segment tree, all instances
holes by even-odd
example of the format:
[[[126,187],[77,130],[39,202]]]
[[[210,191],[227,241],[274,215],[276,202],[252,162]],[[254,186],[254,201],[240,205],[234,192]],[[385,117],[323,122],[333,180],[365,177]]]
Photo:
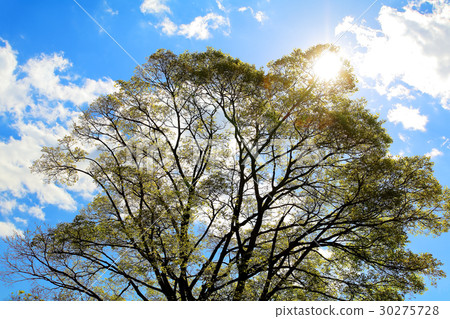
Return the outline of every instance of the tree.
[[[19,290],[16,294],[12,293],[11,292],[10,301],[43,301],[42,296],[39,295],[41,294],[36,294],[32,292],[30,293],[28,293],[22,290]]]
[[[259,69],[214,49],[205,52],[176,54],[162,49],[150,56],[129,81],[117,81],[117,92],[99,98],[82,112],[70,135],[60,140],[58,147],[44,147],[42,157],[33,164],[32,171],[45,174],[47,181],[72,185],[82,173],[95,182],[99,190],[94,199],[70,222],[29,232],[22,237],[9,238],[9,251],[2,260],[9,268],[5,276],[21,275],[25,278],[45,281],[58,290],[63,299],[116,300],[130,299],[153,300],[403,300],[407,294],[424,292],[426,276],[433,283],[444,275],[440,262],[428,254],[415,254],[408,249],[408,236],[415,233],[437,235],[449,229],[449,193],[434,177],[429,157],[393,157],[388,151],[391,140],[378,118],[367,110],[363,99],[352,99],[356,81],[349,62],[345,61],[337,78],[323,81],[314,76],[313,64],[324,51],[335,52],[337,48],[327,45],[318,45],[306,51],[296,50],[289,55],[269,63],[266,69]]]

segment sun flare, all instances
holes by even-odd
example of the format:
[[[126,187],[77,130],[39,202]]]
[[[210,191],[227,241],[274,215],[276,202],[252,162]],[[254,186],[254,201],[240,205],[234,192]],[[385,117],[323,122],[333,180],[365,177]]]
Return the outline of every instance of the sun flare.
[[[335,79],[338,75],[341,70],[342,66],[342,61],[340,57],[336,54],[332,52],[326,52],[317,59],[313,67],[314,74],[322,81],[329,81]]]

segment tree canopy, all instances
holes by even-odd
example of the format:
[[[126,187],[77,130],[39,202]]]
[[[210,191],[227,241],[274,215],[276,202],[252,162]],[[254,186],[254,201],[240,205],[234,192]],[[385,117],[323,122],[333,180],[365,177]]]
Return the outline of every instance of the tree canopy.
[[[392,141],[381,120],[367,109],[365,100],[351,97],[356,90],[356,80],[349,62],[345,61],[336,79],[321,80],[314,73],[314,63],[323,52],[338,50],[331,45],[319,45],[304,51],[298,49],[261,69],[213,49],[202,52],[176,54],[162,49],[150,56],[129,81],[117,81],[116,93],[100,97],[82,112],[69,135],[60,140],[57,147],[43,147],[41,158],[34,163],[32,171],[44,174],[48,181],[73,185],[82,173],[98,185],[96,197],[71,221],[37,229],[9,239],[9,251],[2,257],[9,270],[2,274],[11,281],[20,278],[41,281],[61,299],[102,300],[403,300],[408,294],[424,292],[426,278],[433,283],[444,275],[440,262],[427,253],[416,254],[408,249],[408,237],[413,234],[439,235],[449,229],[449,193],[433,176],[432,163],[428,157],[391,156],[388,150]]]

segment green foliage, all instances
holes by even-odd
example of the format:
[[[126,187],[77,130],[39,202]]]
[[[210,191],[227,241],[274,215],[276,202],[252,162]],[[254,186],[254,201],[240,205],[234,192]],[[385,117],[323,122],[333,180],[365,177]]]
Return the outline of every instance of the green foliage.
[[[440,263],[429,254],[417,254],[408,250],[408,236],[419,233],[437,236],[449,229],[449,192],[433,177],[432,164],[427,157],[391,157],[388,152],[391,141],[380,120],[365,108],[367,102],[350,98],[356,90],[356,81],[348,60],[335,80],[321,81],[313,73],[314,62],[325,51],[337,51],[334,46],[320,45],[305,51],[298,50],[260,69],[211,48],[205,52],[176,54],[162,49],[151,56],[129,81],[117,81],[117,93],[100,97],[83,112],[69,136],[61,140],[58,147],[44,147],[42,157],[33,164],[33,171],[44,174],[49,181],[72,185],[82,173],[98,185],[99,193],[72,221],[9,239],[10,250],[2,260],[11,270],[4,276],[44,280],[58,290],[60,299],[105,300],[403,300],[408,294],[424,292],[426,276],[433,284],[444,275]]]
[[[19,290],[16,294],[12,293],[11,294],[10,300],[13,301],[42,301],[39,296],[34,295],[31,293],[26,293],[25,291],[21,290]]]

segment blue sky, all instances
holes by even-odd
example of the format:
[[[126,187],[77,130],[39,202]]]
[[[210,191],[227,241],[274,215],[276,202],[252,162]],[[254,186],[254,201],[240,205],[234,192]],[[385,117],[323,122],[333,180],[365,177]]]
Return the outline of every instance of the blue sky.
[[[448,0],[318,0],[310,1],[276,0],[211,0],[193,1],[171,0],[41,0],[0,0],[0,236],[4,237],[16,232],[20,233],[42,223],[52,224],[70,220],[91,197],[96,188],[87,180],[82,179],[71,189],[44,183],[40,177],[29,172],[31,162],[39,157],[41,146],[55,144],[58,139],[66,134],[70,123],[79,110],[100,94],[111,92],[114,88],[114,80],[130,78],[137,63],[145,63],[145,58],[161,47],[176,52],[204,50],[208,47],[214,47],[259,67],[290,52],[295,48],[305,49],[318,43],[335,43],[352,62],[359,79],[359,96],[366,97],[370,109],[386,121],[385,126],[394,141],[390,152],[395,155],[429,155],[435,163],[435,174],[443,185],[450,185],[450,100],[450,4]],[[444,269],[450,275],[449,234],[437,238],[411,237],[411,249],[416,252],[427,251],[445,263]],[[415,296],[415,300],[450,300],[450,278],[438,282],[437,288],[431,287],[423,296]],[[0,301],[23,286],[18,284],[8,287],[0,287]],[[2,242],[0,252],[6,247]]]

